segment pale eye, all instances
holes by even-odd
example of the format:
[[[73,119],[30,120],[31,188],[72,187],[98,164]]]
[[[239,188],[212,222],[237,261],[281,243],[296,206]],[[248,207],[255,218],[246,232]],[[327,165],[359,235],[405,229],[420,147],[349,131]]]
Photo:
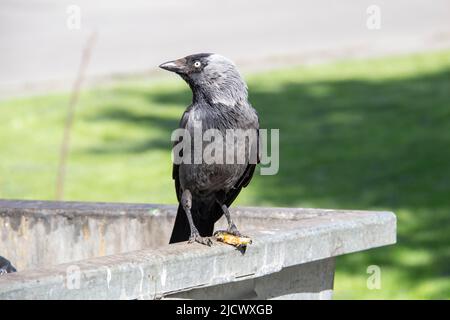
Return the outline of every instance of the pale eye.
[[[194,63],[194,67],[197,68],[199,68],[201,66],[201,62],[199,61],[195,61]]]

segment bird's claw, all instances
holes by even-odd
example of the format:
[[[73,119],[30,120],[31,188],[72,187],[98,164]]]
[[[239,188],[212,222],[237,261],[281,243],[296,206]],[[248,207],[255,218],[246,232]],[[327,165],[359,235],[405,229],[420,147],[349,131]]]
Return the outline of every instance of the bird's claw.
[[[227,228],[227,233],[228,233],[237,237],[241,237],[242,235],[238,230],[236,226],[234,225],[232,225]]]
[[[192,233],[188,241],[188,243],[192,243],[196,242],[204,245],[211,246],[212,244],[212,240],[208,237],[203,237],[198,233]]]

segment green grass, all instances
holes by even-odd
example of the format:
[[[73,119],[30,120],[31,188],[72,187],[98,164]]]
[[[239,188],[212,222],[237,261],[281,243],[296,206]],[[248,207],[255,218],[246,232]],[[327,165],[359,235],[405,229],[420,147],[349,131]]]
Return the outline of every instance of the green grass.
[[[259,112],[262,128],[280,128],[280,172],[274,176],[257,176],[237,200],[240,205],[317,207],[356,209],[385,209],[395,211],[398,217],[398,245],[338,257],[335,285],[335,298],[450,298],[450,51],[363,61],[354,61],[268,72],[247,76],[251,101]],[[81,95],[74,126],[66,187],[66,200],[175,203],[175,198],[171,176],[169,132],[176,127],[183,110],[190,100],[190,93],[180,80],[174,78],[160,83],[144,81],[128,82],[112,87],[91,89]],[[0,102],[0,198],[53,199],[58,152],[68,96],[61,94]],[[366,286],[368,265],[378,265],[381,269],[381,290],[369,290]]]

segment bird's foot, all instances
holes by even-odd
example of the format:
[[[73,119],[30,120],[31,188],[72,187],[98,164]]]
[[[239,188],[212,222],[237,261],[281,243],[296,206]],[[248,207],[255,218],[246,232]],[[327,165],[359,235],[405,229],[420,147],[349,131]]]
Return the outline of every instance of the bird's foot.
[[[188,241],[188,243],[192,243],[197,242],[204,245],[211,246],[212,244],[212,240],[208,237],[203,237],[197,232],[193,232],[195,233],[191,233],[191,235]]]
[[[238,230],[236,226],[233,224],[231,225],[229,225],[226,232],[237,237],[241,237],[242,235]]]

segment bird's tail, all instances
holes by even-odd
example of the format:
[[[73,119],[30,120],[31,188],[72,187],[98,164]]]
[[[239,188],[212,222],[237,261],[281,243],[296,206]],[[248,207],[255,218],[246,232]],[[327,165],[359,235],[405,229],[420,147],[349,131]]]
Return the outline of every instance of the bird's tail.
[[[189,238],[191,233],[189,223],[185,212],[181,205],[179,204],[174,225],[169,243],[173,243],[187,241]],[[202,237],[207,237],[212,236],[214,229],[214,224],[222,214],[218,212],[222,209],[218,206],[214,206],[211,208],[213,212],[218,214],[210,214],[207,219],[203,218],[201,214],[197,214],[195,208],[192,208],[192,212],[193,220],[194,224]]]

